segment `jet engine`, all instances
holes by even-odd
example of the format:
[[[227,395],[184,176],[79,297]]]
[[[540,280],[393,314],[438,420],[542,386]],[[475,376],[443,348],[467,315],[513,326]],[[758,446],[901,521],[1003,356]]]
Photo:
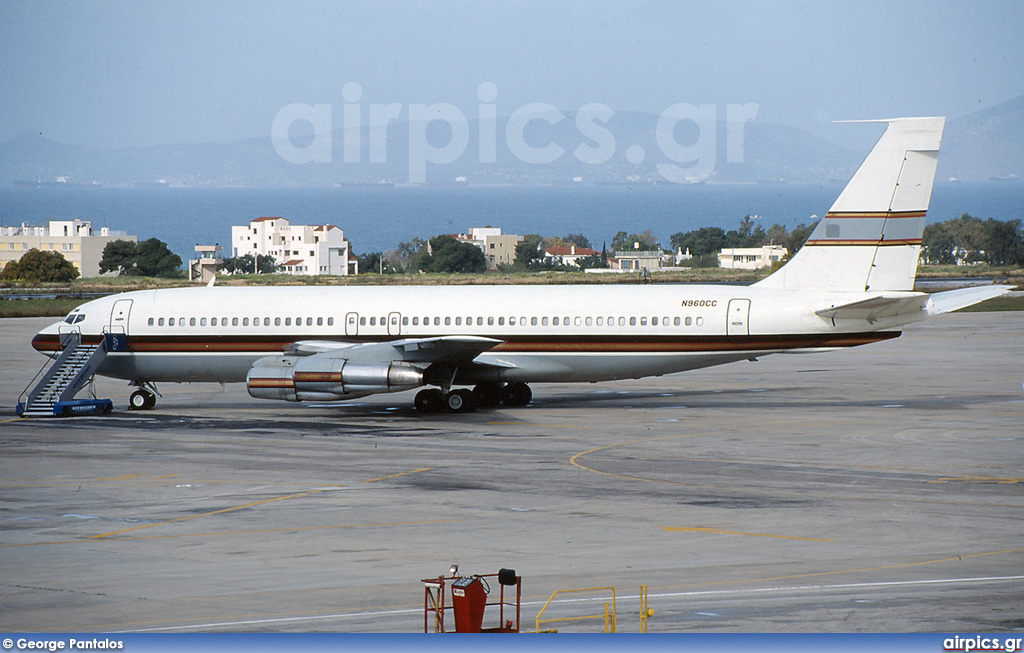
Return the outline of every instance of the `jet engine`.
[[[247,386],[249,394],[255,398],[274,399],[292,401],[335,401],[380,393],[401,391],[424,385],[424,371],[410,364],[399,361],[376,363],[354,363],[340,358],[314,355],[305,357],[289,356],[270,356],[257,361],[247,374]]]

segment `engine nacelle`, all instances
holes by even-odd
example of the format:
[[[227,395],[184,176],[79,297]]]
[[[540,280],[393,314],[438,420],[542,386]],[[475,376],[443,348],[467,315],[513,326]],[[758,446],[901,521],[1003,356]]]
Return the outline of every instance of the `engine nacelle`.
[[[422,370],[407,363],[397,361],[382,363],[353,363],[342,359],[323,356],[298,357],[294,356],[272,356],[258,360],[247,374],[247,388],[251,397],[292,401],[335,401],[380,393],[401,391],[424,385],[424,375]]]

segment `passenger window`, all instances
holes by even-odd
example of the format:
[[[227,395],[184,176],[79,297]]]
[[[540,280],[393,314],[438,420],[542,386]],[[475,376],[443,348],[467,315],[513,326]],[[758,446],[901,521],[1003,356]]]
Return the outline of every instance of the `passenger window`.
[[[587,317],[585,321],[586,326],[592,326],[593,320],[593,318],[591,317]],[[599,318],[598,318],[599,320],[601,319]]]
[[[334,319],[333,317],[329,317],[328,320],[328,326],[333,326],[334,324]]]
[[[203,327],[207,326],[207,318],[203,317],[205,318],[201,318],[200,322],[200,326],[204,326]]]
[[[376,317],[371,317],[369,320],[369,325],[372,326],[376,326]]]
[[[636,326],[636,317],[630,317],[629,322],[630,326]]]
[[[666,316],[662,318],[662,325],[664,326],[668,326],[669,324],[669,318]]]
[[[513,317],[509,317],[509,322],[508,322],[510,326],[515,326],[516,324],[516,319],[513,315]]]
[[[498,325],[500,326],[504,326],[505,322],[505,318],[503,316],[498,318]]]
[[[482,326],[483,324],[483,317],[477,317],[476,320],[476,325],[478,326]]]
[[[287,317],[286,319],[285,317],[285,326],[291,326],[292,322],[292,318],[291,317]]]
[[[494,324],[494,318],[495,317],[491,316],[487,318],[487,322],[488,326],[493,326]]]
[[[685,319],[685,326],[691,326],[692,324],[692,317],[687,316]]]
[[[175,318],[169,318],[168,321],[168,326],[175,326]]]
[[[154,318],[150,317],[147,322],[148,326],[153,326],[155,321]]]
[[[164,326],[164,318],[159,318],[158,321],[158,326]]]
[[[596,320],[596,326],[603,326],[603,318],[601,317],[597,317]]]
[[[323,319],[322,317],[318,317],[317,320],[317,326],[323,326]]]
[[[558,317],[554,317],[553,320],[553,326],[559,326],[559,319]]]
[[[658,326],[659,322],[659,318],[657,317],[653,317],[651,321],[651,325],[654,326]]]
[[[249,327],[249,319],[250,318],[246,317],[242,319],[242,325],[247,327],[248,325]]]
[[[541,322],[543,326],[547,326],[548,324],[548,317],[545,316],[544,318],[543,316]]]
[[[640,320],[640,325],[643,326],[647,326],[647,318],[645,317],[641,317]],[[632,324],[633,324],[632,320],[631,323]]]
[[[445,326],[451,326],[452,320],[450,316],[445,316],[444,321]]]
[[[455,319],[455,325],[457,326],[461,326],[462,324],[462,318],[461,316],[457,316]]]
[[[626,322],[626,318],[624,317],[619,317],[618,320],[618,325],[621,326],[625,326]]]
[[[439,326],[440,324],[440,317],[434,317],[433,322],[433,323],[435,326]]]
[[[536,326],[538,323],[538,318],[536,317],[531,317],[531,319],[530,321],[532,326]]]
[[[306,325],[308,326],[312,326],[313,324],[313,318],[309,317],[307,317],[306,320]]]
[[[678,316],[673,319],[673,325],[676,326],[680,326],[681,320]]]
[[[367,322],[365,317],[361,317],[359,323],[361,326],[365,326]]]
[[[575,317],[574,321],[574,325],[576,326],[580,326],[581,324],[581,318],[579,317]],[[590,318],[587,318],[588,322],[588,327]]]
[[[698,327],[703,325],[704,322],[703,317],[697,317],[696,320],[696,324]]]
[[[418,326],[419,324],[419,318],[417,317],[413,317],[412,320],[412,325],[414,326]]]
[[[179,326],[185,326],[185,318],[183,317],[179,317]]]

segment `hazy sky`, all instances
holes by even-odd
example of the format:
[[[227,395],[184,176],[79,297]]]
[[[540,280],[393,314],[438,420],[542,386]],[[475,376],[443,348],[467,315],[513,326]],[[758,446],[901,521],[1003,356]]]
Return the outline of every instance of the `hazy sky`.
[[[630,2],[479,1],[469,2],[214,2],[183,0],[163,2],[44,1],[6,0],[0,4],[0,141],[32,128],[59,142],[107,149],[180,142],[222,142],[269,135],[273,116],[290,103],[331,104],[337,124],[343,108],[342,87],[353,80],[362,87],[361,103],[452,103],[473,119],[480,101],[476,90],[485,81],[497,86],[497,114],[504,117],[527,103],[544,102],[571,113],[586,103],[603,103],[616,111],[639,110],[659,114],[671,104],[759,104],[757,120],[794,125],[828,137],[837,128],[824,126],[835,119],[928,115],[956,117],[1024,94],[1024,3],[913,1],[801,2],[742,1],[729,3],[660,1]]]

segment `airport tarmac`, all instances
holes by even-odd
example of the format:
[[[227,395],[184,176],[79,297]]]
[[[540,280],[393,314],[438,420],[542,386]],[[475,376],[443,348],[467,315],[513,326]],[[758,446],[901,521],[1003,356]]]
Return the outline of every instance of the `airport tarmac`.
[[[127,412],[127,384],[99,379],[96,393],[115,399],[115,414],[57,420],[15,418],[12,407],[44,360],[28,342],[50,319],[0,320],[0,447],[0,629],[7,631],[132,632],[261,631],[423,632],[423,578],[437,577],[457,562],[463,574],[491,574],[506,566],[523,576],[522,628],[532,630],[537,611],[555,590],[615,586],[619,632],[639,631],[638,587],[648,585],[651,632],[1021,632],[1024,621],[1024,313],[950,314],[908,327],[899,339],[839,352],[776,356],[668,377],[587,385],[534,385],[535,401],[527,408],[422,417],[412,410],[412,393],[380,395],[342,405],[299,405],[250,399],[243,386],[165,385],[155,412]],[[583,616],[601,613],[607,595],[597,591],[553,604],[545,616]],[[564,632],[600,632],[600,620],[548,625]]]

